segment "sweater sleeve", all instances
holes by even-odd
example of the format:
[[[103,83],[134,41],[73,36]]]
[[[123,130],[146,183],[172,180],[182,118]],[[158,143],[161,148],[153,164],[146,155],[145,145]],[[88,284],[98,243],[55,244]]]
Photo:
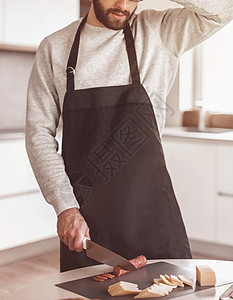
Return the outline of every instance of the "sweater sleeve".
[[[170,0],[183,6],[183,8],[171,9],[159,12],[156,12],[152,10],[148,12],[148,19],[150,24],[154,30],[159,30],[158,34],[164,46],[177,57],[196,46],[211,36],[227,24],[233,19],[233,0],[190,0]]]
[[[49,44],[48,44],[46,38],[41,43],[37,52],[29,81],[27,97],[26,135],[26,147],[30,162],[32,166],[34,173],[43,195],[48,203],[52,204],[58,216],[63,211],[70,208],[75,207],[79,208],[79,205],[74,195],[73,190],[68,177],[65,171],[64,162],[62,157],[58,152],[58,144],[55,138],[60,116],[60,109],[57,92],[54,84],[53,71],[50,54]]]

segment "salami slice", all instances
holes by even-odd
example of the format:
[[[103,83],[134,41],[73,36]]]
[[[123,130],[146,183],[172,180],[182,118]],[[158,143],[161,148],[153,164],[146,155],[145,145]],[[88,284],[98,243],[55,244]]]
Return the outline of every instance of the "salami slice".
[[[129,260],[138,270],[141,267],[145,266],[147,264],[147,260],[145,256],[143,255],[141,255],[131,260]],[[113,270],[114,275],[117,276],[117,277],[122,275],[128,272],[130,271],[128,271],[123,269],[119,266],[115,266]]]
[[[116,277],[118,277],[129,272],[129,271],[123,269],[119,266],[118,265],[113,268],[113,272]]]
[[[104,274],[97,275],[93,277],[93,280],[98,281],[104,281],[108,279],[111,279],[115,277],[115,275],[107,273],[102,273]]]
[[[94,275],[93,280],[100,282],[102,282],[106,280],[106,278],[101,278],[97,276],[95,276]]]
[[[147,260],[145,256],[143,255],[141,255],[129,261],[138,269],[141,267],[145,266],[147,264]]]
[[[115,276],[115,275],[107,273],[103,273],[102,275],[110,279],[114,278]]]
[[[102,274],[100,275],[95,276],[99,279],[107,280],[109,278],[105,276],[103,276]]]

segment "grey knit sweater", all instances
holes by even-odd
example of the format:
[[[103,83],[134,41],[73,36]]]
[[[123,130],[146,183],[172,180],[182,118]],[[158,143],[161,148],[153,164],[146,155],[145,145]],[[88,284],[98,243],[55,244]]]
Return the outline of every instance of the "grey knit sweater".
[[[66,89],[66,66],[71,46],[80,21],[79,20],[45,38],[41,43],[37,52],[28,87],[27,117],[26,124],[26,147],[32,167],[41,190],[47,202],[52,204],[57,214],[67,209],[79,206],[65,170],[62,157],[58,152],[58,144],[55,138],[57,129],[63,106],[63,101]],[[233,18],[233,0],[172,0],[184,6],[184,8],[174,9],[169,9],[165,11],[147,10],[133,16],[131,20],[131,27],[134,38],[141,80],[151,100],[161,135],[165,122],[166,98],[172,86],[175,77],[180,55],[186,51],[194,47],[216,32]],[[123,31],[117,31],[85,24],[81,36],[81,41],[75,79],[75,88],[79,89],[104,86],[128,85],[131,81]]]

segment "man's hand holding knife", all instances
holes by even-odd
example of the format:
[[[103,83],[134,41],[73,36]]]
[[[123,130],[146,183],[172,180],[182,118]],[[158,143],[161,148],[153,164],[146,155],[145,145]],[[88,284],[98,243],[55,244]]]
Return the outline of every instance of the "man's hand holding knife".
[[[64,244],[69,247],[70,250],[73,251],[81,252],[83,249],[83,241],[84,237],[90,238],[89,232],[89,228],[86,222],[81,214],[77,208],[71,208],[69,209],[64,211],[58,216],[57,227],[57,232],[59,237]]]

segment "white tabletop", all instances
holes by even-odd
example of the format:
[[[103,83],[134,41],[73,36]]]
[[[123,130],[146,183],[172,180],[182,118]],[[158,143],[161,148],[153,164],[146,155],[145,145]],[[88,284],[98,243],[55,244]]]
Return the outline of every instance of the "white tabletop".
[[[63,289],[55,286],[56,284],[67,281],[79,279],[91,276],[105,272],[111,272],[113,268],[105,265],[98,265],[95,266],[78,269],[47,277],[41,280],[36,281],[22,288],[8,296],[7,300],[59,300],[67,298],[77,298],[78,295]],[[233,282],[233,261],[207,260],[177,260],[151,260],[147,263],[154,263],[159,261],[163,261],[175,264],[181,267],[189,268],[191,270],[195,271],[195,265],[207,265],[213,268],[218,278],[218,274],[224,274],[224,278],[229,278],[229,282]],[[176,299],[188,300],[207,299],[211,300],[215,299],[219,299],[219,297],[231,284],[226,285],[197,292],[197,293],[175,298]]]

